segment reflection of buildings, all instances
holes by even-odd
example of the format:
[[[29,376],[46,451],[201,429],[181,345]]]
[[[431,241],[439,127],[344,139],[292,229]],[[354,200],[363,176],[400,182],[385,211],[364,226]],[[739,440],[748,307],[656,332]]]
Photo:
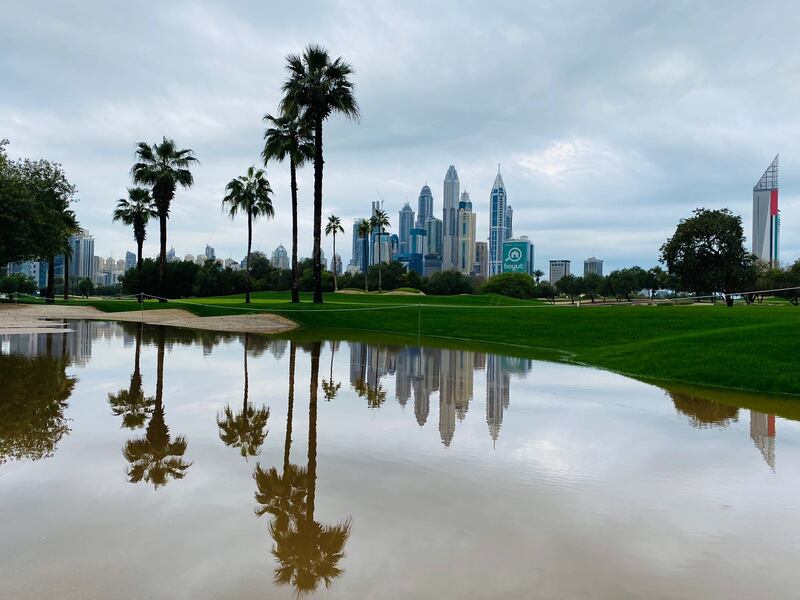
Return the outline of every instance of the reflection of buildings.
[[[750,410],[750,435],[755,445],[760,451],[770,468],[775,470],[775,438],[776,434],[775,423],[775,416],[762,413]]]
[[[413,396],[415,418],[420,427],[425,425],[430,413],[431,396],[439,394],[438,428],[443,445],[449,446],[454,437],[457,423],[465,419],[474,395],[474,371],[486,369],[486,417],[492,439],[497,440],[502,422],[503,413],[509,406],[509,382],[511,374],[525,375],[533,365],[531,360],[495,356],[477,352],[424,347],[373,346],[362,343],[350,343],[350,384],[363,396],[377,401],[371,401],[369,406],[378,407],[383,399],[382,377],[395,375],[394,385],[396,401],[404,407]]]
[[[29,357],[47,355],[57,358],[64,356],[68,357],[71,364],[85,366],[90,360],[92,356],[92,345],[94,341],[110,340],[123,335],[123,328],[119,323],[99,321],[67,321],[64,327],[71,330],[67,333],[59,332],[0,336],[0,346],[3,350],[3,354],[19,355]]]

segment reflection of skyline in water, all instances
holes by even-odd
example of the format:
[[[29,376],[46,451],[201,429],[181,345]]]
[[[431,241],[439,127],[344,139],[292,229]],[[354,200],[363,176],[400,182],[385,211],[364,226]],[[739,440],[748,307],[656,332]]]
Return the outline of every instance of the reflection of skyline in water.
[[[456,423],[465,419],[475,395],[474,382],[475,371],[484,371],[486,379],[485,400],[486,412],[485,417],[490,437],[494,442],[498,439],[502,426],[504,413],[510,406],[510,378],[512,374],[522,378],[532,369],[533,361],[529,359],[510,357],[471,351],[427,347],[378,345],[350,342],[350,384],[356,391],[366,387],[374,395],[385,392],[382,379],[387,376],[395,376],[395,399],[404,408],[413,396],[415,419],[420,427],[425,427],[430,413],[431,397],[438,395],[438,427],[442,443],[448,448],[455,437]]]

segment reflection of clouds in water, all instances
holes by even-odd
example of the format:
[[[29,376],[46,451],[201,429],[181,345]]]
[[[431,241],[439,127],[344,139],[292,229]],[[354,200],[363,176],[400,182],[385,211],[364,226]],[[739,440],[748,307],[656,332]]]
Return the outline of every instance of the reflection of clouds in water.
[[[512,451],[512,459],[530,464],[552,473],[563,476],[569,475],[573,466],[573,457],[570,450],[552,440],[540,439],[526,442]]]

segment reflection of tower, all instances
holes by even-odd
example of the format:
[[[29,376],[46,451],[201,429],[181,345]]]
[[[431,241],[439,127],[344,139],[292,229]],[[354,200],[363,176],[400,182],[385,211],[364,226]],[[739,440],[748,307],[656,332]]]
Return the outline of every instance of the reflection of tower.
[[[449,447],[454,435],[455,429],[456,410],[454,402],[450,399],[446,398],[444,394],[440,393],[439,402],[439,428],[440,436],[445,447]]]
[[[349,380],[351,386],[356,387],[363,382],[365,377],[366,359],[366,353],[367,345],[364,343],[350,342],[350,375]]]
[[[408,347],[400,350],[397,354],[395,376],[395,392],[396,398],[399,404],[404,407],[410,397],[411,389],[411,364],[415,358],[413,352],[416,348]]]
[[[459,350],[441,350],[441,374],[440,397],[454,404],[459,421],[463,420],[468,409],[473,392],[473,374],[474,362],[473,353]]]
[[[750,435],[755,445],[761,452],[765,460],[771,469],[775,470],[775,438],[776,434],[775,425],[775,416],[762,413],[750,410]]]
[[[276,360],[280,360],[284,355],[286,351],[288,344],[288,340],[284,339],[275,339],[270,342],[269,347],[270,352]]]
[[[493,440],[497,441],[502,425],[504,408],[509,406],[509,377],[502,364],[503,360],[500,356],[491,354],[487,356],[486,371],[486,380],[487,384],[486,397],[486,419],[490,434]]]

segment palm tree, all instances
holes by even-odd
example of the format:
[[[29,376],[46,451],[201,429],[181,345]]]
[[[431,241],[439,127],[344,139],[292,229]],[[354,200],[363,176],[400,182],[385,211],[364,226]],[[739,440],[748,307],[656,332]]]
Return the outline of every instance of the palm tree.
[[[302,166],[305,162],[312,159],[314,154],[314,147],[311,134],[307,123],[294,115],[284,114],[277,118],[267,114],[263,119],[270,125],[264,135],[266,142],[261,156],[265,164],[270,160],[274,159],[280,161],[289,158],[292,207],[292,278],[291,291],[293,303],[299,303],[299,276],[297,263],[298,243],[298,193],[296,173],[298,168]]]
[[[137,245],[137,272],[141,275],[143,244],[146,238],[146,228],[150,218],[157,218],[157,212],[154,207],[152,198],[149,190],[139,187],[128,188],[128,198],[122,198],[118,200],[117,205],[113,213],[113,222],[120,221],[125,225],[132,226],[134,238]]]
[[[333,269],[334,285],[335,291],[338,291],[337,275],[336,270],[337,270],[336,259],[336,237],[337,233],[344,233],[344,228],[342,227],[340,218],[334,215],[330,215],[325,230],[326,236],[333,234]]]
[[[108,393],[108,399],[113,415],[122,417],[122,426],[131,429],[141,428],[153,411],[154,397],[145,397],[143,389],[140,362],[142,334],[141,325],[137,329],[135,341],[135,352],[134,369],[128,389],[121,390],[115,394]]]
[[[155,489],[166,484],[171,479],[183,479],[191,463],[184,462],[183,457],[187,448],[187,440],[181,435],[172,440],[164,418],[163,395],[163,380],[165,337],[164,328],[160,327],[158,341],[156,394],[153,412],[144,437],[130,440],[126,444],[122,453],[131,465],[127,472],[130,483],[137,483],[143,480],[154,485]]]
[[[321,242],[321,229],[323,185],[323,122],[337,112],[354,119],[359,118],[359,109],[353,91],[353,84],[350,79],[354,72],[351,66],[341,58],[331,60],[327,50],[320,46],[312,44],[306,47],[302,55],[292,54],[286,57],[288,76],[282,87],[285,96],[280,103],[283,113],[301,115],[312,128],[314,139],[314,242],[313,247],[314,303],[322,303]]]
[[[537,269],[532,272],[536,282],[536,284],[539,284],[541,277],[543,277],[545,273],[544,272],[544,271],[540,269]]]
[[[174,140],[163,137],[161,143],[150,145],[145,142],[139,142],[135,153],[137,160],[131,170],[133,181],[138,184],[150,186],[159,221],[160,235],[159,276],[159,292],[161,302],[166,302],[165,291],[167,240],[167,221],[177,186],[189,188],[193,185],[193,176],[190,169],[197,161],[191,149],[179,149]]]
[[[233,219],[240,210],[247,214],[247,259],[245,273],[245,285],[246,289],[245,302],[250,304],[250,260],[252,241],[252,223],[260,216],[271,218],[275,215],[271,197],[272,191],[264,170],[260,169],[256,170],[254,166],[250,166],[246,175],[237,177],[229,182],[225,188],[226,194],[222,201],[223,207],[227,204],[229,208],[229,214]]]
[[[63,299],[69,301],[69,261],[72,256],[72,248],[69,242],[69,238],[82,232],[82,230],[78,223],[74,211],[67,209],[62,212],[60,216],[63,224],[61,233],[59,235],[60,241],[63,251],[63,266],[64,276]]]
[[[362,242],[363,264],[365,284],[365,292],[368,292],[368,269],[369,265],[368,244],[368,239],[372,228],[369,220],[363,218],[358,225],[358,235]]]
[[[374,213],[370,220],[371,229],[377,229],[379,234],[378,241],[378,261],[377,259],[379,279],[378,286],[378,292],[382,291],[381,282],[382,263],[381,248],[381,236],[385,231],[385,227],[388,227],[390,223],[388,216],[382,209],[378,209]]]
[[[316,481],[317,429],[317,399],[321,342],[314,342],[311,349],[311,374],[309,412],[308,463],[305,480],[306,485],[305,510],[297,519],[274,519],[270,525],[270,532],[275,543],[271,552],[278,562],[274,579],[275,583],[282,585],[293,585],[298,596],[314,592],[322,581],[327,587],[344,572],[338,565],[344,556],[344,548],[349,537],[351,526],[350,519],[336,525],[324,525],[314,520]]]
[[[236,415],[228,405],[224,410],[225,418],[217,417],[217,424],[220,430],[219,437],[226,446],[239,448],[242,457],[255,456],[259,453],[267,434],[266,427],[270,412],[269,408],[263,407],[256,409],[248,403],[249,380],[247,359],[249,334],[245,332],[244,337],[244,396],[242,412]]]
[[[330,372],[328,380],[323,379],[322,386],[324,397],[329,401],[335,398],[342,384],[333,380],[333,364],[336,351],[340,343],[336,341],[330,341],[331,353]]]

